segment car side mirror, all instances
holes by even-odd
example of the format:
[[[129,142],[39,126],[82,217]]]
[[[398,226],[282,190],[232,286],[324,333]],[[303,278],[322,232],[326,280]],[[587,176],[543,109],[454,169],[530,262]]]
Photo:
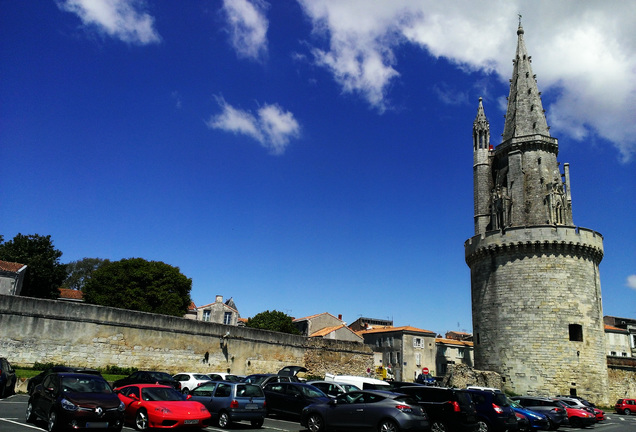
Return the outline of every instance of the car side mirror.
[[[189,393],[186,397],[186,400],[188,400],[192,399],[192,395],[190,394]]]
[[[139,397],[137,395],[133,394],[129,395],[130,398],[134,400],[139,401]]]

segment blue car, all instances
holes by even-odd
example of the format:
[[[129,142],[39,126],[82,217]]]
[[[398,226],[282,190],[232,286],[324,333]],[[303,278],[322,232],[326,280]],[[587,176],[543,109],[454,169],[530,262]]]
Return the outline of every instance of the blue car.
[[[523,424],[525,426],[519,430],[531,431],[536,430],[550,430],[550,423],[546,415],[524,408],[518,403],[515,401],[508,399],[508,401],[515,413],[520,415],[526,420],[519,424]]]

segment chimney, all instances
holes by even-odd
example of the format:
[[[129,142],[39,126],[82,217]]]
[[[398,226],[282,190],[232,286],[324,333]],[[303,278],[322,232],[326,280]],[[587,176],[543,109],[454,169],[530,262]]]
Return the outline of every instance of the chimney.
[[[218,303],[222,303],[223,301],[223,296],[221,295],[216,295],[216,300],[214,300]]]
[[[338,317],[338,319],[342,321],[342,314],[339,314]]]

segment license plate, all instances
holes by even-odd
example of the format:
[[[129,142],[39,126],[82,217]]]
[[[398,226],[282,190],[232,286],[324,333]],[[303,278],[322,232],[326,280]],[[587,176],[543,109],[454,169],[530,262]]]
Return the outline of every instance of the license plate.
[[[259,404],[249,403],[245,405],[245,409],[250,410],[254,410],[258,409],[258,405]]]
[[[187,425],[194,424],[198,424],[199,422],[199,420],[197,419],[187,419],[189,420],[184,420],[184,424],[189,424]]]
[[[86,427],[87,429],[100,428],[108,428],[108,422],[88,422],[86,423]]]

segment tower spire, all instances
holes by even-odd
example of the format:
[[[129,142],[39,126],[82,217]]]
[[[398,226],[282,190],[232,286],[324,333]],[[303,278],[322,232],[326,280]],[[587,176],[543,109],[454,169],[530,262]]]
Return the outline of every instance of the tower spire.
[[[539,134],[539,135],[550,136],[549,131],[536,81],[536,76],[532,73],[531,58],[527,53],[523,37],[524,31],[519,16],[519,26],[517,31],[518,39],[516,57],[513,61],[514,66],[512,76],[503,136],[503,142],[515,137]]]

